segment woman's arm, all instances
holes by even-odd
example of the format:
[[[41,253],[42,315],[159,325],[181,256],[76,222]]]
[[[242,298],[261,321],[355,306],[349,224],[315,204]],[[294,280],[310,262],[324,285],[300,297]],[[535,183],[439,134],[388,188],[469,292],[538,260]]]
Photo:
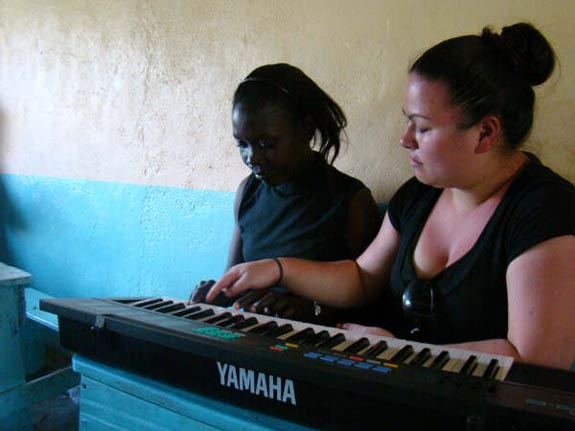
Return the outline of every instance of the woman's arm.
[[[283,275],[281,285],[297,295],[316,300],[329,306],[341,307],[359,306],[377,295],[380,289],[386,286],[399,242],[399,235],[386,216],[377,237],[356,261],[350,260],[334,262],[317,262],[293,258],[280,258]],[[280,266],[272,259],[265,259],[260,261],[236,265],[224,274],[207,295],[207,300],[211,301],[221,290],[229,297],[233,297],[248,289],[262,289],[278,283],[280,276]]]
[[[459,344],[455,347],[513,356],[516,360],[539,365],[568,369],[575,359],[575,236],[571,235],[550,239],[531,248],[512,261],[507,271],[508,307],[509,311],[508,336],[507,340],[490,340]]]

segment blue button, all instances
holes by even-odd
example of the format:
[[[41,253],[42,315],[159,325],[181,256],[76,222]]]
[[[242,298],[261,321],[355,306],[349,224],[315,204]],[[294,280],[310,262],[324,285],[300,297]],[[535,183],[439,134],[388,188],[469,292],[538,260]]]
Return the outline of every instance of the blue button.
[[[322,355],[315,352],[308,352],[304,354],[304,357],[315,359],[320,358]]]
[[[368,363],[362,362],[358,363],[355,363],[355,367],[363,369],[369,369],[373,367],[373,365]]]
[[[334,362],[338,360],[338,358],[333,356],[325,355],[327,356],[322,356],[320,359],[327,362]]]
[[[348,359],[342,359],[338,361],[338,364],[345,365],[349,366],[354,364],[354,361],[352,361]]]
[[[391,370],[390,368],[381,366],[377,366],[379,367],[372,368],[372,370],[385,373],[389,373]]]

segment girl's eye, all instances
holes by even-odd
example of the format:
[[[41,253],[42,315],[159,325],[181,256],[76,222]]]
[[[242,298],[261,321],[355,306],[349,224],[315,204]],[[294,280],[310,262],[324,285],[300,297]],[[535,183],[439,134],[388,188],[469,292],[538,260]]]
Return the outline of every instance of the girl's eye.
[[[420,134],[423,134],[429,131],[431,129],[427,127],[422,127],[420,128],[416,128],[416,132]]]
[[[272,141],[267,139],[262,139],[257,142],[258,147],[263,150],[273,149],[275,142]]]

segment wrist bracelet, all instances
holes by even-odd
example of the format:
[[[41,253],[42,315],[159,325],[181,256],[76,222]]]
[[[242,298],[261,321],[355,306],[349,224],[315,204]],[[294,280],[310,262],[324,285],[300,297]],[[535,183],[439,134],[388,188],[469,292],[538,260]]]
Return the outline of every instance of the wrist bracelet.
[[[321,306],[319,302],[314,300],[313,303],[313,307],[314,315],[315,317],[319,317],[321,314],[322,310]]]
[[[275,285],[279,285],[282,282],[283,278],[283,267],[279,259],[277,258],[273,258],[277,265],[279,270],[279,277]]]

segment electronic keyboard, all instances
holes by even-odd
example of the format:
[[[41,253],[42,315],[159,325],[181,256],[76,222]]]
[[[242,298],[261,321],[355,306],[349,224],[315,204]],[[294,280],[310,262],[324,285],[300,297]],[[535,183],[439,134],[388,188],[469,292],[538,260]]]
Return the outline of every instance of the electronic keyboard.
[[[575,430],[575,374],[567,371],[513,363],[513,358],[379,336],[358,334],[345,330],[261,315],[199,303],[189,304],[179,299],[159,298],[74,298],[41,300],[40,309],[59,315],[61,345],[87,357],[210,397],[322,429],[443,429],[492,430]]]

